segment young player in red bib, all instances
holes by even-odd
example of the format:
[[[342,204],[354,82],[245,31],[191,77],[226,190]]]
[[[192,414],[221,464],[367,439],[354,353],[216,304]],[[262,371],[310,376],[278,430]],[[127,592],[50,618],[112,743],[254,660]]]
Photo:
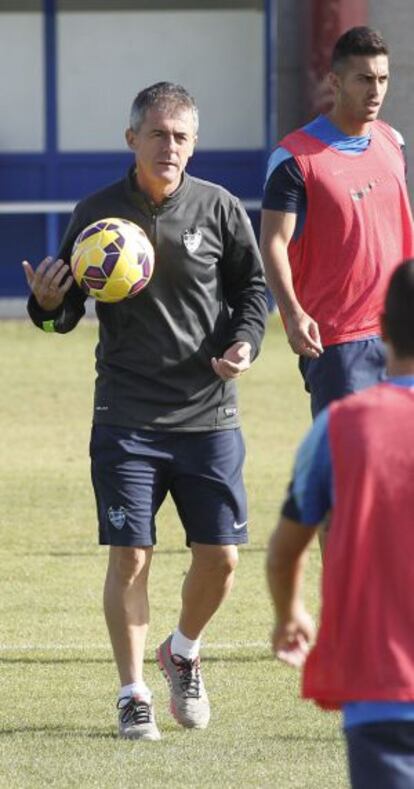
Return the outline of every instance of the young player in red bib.
[[[300,665],[305,661],[302,695],[326,709],[342,708],[352,786],[357,789],[374,786],[389,789],[412,789],[414,782],[414,604],[411,592],[413,573],[414,527],[414,260],[406,261],[395,270],[388,290],[382,324],[387,351],[388,380],[330,405],[318,415],[297,456],[293,477],[278,526],[271,538],[268,556],[268,580],[277,618],[272,643],[275,655],[289,664]],[[303,605],[300,593],[304,556],[319,524],[330,512],[331,520],[324,556],[321,620],[315,646],[305,659],[314,634],[313,624]]]
[[[349,29],[337,42],[333,52],[330,79],[334,100],[331,111],[285,137],[270,157],[263,201],[261,245],[269,285],[275,296],[292,350],[299,355],[299,366],[311,398],[313,417],[331,401],[375,383],[385,376],[385,360],[378,319],[390,276],[400,261],[414,255],[413,224],[406,183],[403,139],[397,131],[377,118],[387,91],[389,72],[388,48],[380,34],[366,27]]]

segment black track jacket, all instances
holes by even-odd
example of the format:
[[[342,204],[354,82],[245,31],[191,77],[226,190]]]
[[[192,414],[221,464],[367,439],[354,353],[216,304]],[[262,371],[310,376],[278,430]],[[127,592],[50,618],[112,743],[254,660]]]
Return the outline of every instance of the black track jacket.
[[[76,206],[57,256],[69,263],[74,240],[89,223],[108,217],[118,217],[133,221],[144,230],[155,248],[155,269],[149,285],[134,298],[111,304],[96,302],[96,311],[99,322],[99,340],[96,350],[96,381],[94,411],[94,423],[159,430],[200,431],[233,428],[239,425],[235,383],[221,381],[211,367],[211,356],[218,357],[236,341],[248,341],[252,348],[252,359],[257,355],[264,332],[267,312],[262,264],[253,231],[247,215],[237,199],[221,187],[185,174],[178,189],[159,206],[152,205],[136,185],[133,167],[125,178],[84,199]],[[62,307],[52,314],[42,311],[32,295],[28,301],[29,316],[38,327],[63,333],[72,330],[84,314],[85,295],[75,283],[66,295]]]

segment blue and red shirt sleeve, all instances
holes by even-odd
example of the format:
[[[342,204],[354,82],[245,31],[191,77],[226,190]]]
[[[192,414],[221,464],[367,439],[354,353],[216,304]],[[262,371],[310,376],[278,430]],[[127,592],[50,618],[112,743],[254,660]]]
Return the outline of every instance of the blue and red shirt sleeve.
[[[262,204],[263,209],[299,214],[305,209],[306,195],[303,176],[295,159],[290,152],[282,147],[277,147],[269,158]]]
[[[329,441],[329,409],[324,409],[316,418],[309,432],[300,446],[296,456],[292,478],[288,488],[287,496],[282,507],[282,515],[306,526],[317,526],[325,517],[331,509],[333,504],[332,473],[332,462]]]

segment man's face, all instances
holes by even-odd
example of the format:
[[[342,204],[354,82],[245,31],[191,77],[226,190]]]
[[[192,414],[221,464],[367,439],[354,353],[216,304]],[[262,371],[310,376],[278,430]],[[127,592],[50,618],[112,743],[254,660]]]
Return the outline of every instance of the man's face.
[[[179,185],[182,174],[193,152],[196,140],[193,115],[190,109],[177,107],[169,108],[158,108],[154,107],[147,110],[144,119],[138,132],[129,129],[126,134],[128,145],[134,152],[136,157],[138,181],[141,187],[151,195],[152,191],[170,193]]]
[[[370,56],[357,56],[353,55],[348,58],[339,72],[333,75],[333,83],[336,93],[336,106],[343,116],[351,122],[369,123],[375,120],[381,108],[388,87],[389,71],[388,57],[384,55]]]

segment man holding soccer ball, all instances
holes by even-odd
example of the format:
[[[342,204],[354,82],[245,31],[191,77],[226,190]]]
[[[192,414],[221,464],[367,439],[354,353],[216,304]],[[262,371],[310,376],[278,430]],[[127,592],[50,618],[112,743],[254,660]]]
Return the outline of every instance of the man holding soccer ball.
[[[210,720],[209,704],[200,671],[200,641],[203,630],[231,589],[237,562],[237,545],[247,541],[246,497],[242,477],[244,446],[239,426],[235,382],[247,370],[259,351],[267,314],[264,280],[260,257],[250,223],[238,200],[220,187],[191,177],[184,171],[197,141],[198,111],[193,99],[183,87],[163,82],[141,91],[133,102],[126,140],[136,159],[126,178],[81,201],[76,207],[55,262],[47,257],[35,270],[27,261],[23,264],[32,293],[28,307],[32,321],[43,330],[64,333],[74,328],[84,313],[85,295],[73,281],[69,264],[74,241],[85,227],[107,216],[134,221],[146,234],[155,248],[155,270],[147,287],[136,297],[114,304],[96,303],[100,332],[96,355],[97,376],[91,448],[92,474],[99,519],[100,543],[110,545],[104,596],[105,614],[121,684],[118,701],[120,735],[132,739],[159,740],[151,693],[143,678],[143,659],[149,619],[147,584],[156,533],[155,516],[168,492],[174,499],[193,557],[182,588],[182,608],[177,629],[157,648],[157,660],[169,683],[173,717],[186,728],[205,728]]]

